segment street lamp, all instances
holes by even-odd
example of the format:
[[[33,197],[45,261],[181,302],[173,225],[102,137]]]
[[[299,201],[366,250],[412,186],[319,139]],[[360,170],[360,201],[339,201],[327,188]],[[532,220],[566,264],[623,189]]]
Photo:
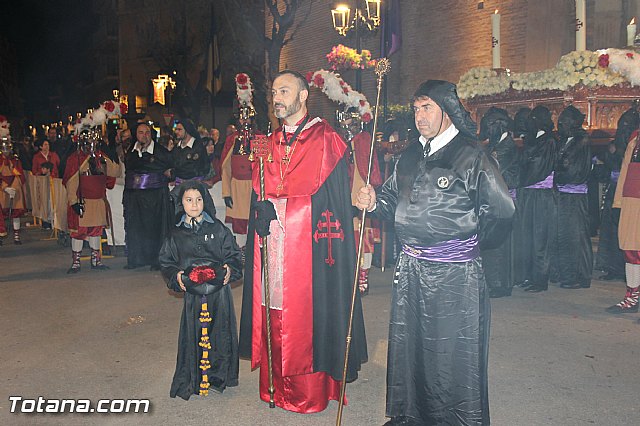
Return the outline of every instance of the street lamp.
[[[165,105],[165,88],[170,87],[173,91],[176,87],[176,81],[171,77],[167,74],[161,74],[152,80],[154,91],[154,102],[158,102],[162,105]]]
[[[342,4],[337,6],[332,11],[332,18],[334,29],[342,36],[347,36],[351,30],[355,30],[356,46],[356,50],[359,55],[361,51],[360,39],[363,26],[370,32],[375,32],[381,24],[381,17],[380,12],[381,4],[381,0],[366,0],[366,16],[360,8],[356,7],[354,12],[354,16],[351,20],[351,9],[346,5]],[[356,70],[356,90],[361,91],[361,71],[358,67]],[[359,2],[356,0],[356,6]]]

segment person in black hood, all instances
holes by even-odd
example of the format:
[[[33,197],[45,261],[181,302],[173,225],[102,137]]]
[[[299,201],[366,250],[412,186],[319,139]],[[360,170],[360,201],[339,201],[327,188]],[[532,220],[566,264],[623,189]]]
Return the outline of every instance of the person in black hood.
[[[519,177],[521,158],[521,152],[512,137],[513,123],[506,110],[491,106],[481,119],[479,137],[480,141],[488,140],[485,150],[497,163],[501,174],[508,188],[512,199],[516,199],[516,189],[519,185]],[[483,249],[481,253],[489,293],[492,298],[511,295],[513,286],[513,265],[512,250],[514,242],[511,232],[503,243],[494,249]],[[517,219],[517,214],[514,218],[514,226]]]
[[[612,209],[613,202],[623,158],[631,135],[640,125],[640,114],[636,105],[622,114],[617,123],[617,127],[614,139],[604,157],[604,164],[609,171],[602,209],[599,239],[596,260],[596,268],[606,272],[598,280],[611,281],[625,279],[625,263],[623,251],[619,247],[617,218]]]
[[[539,292],[548,290],[551,260],[551,253],[556,233],[556,197],[553,186],[554,171],[557,153],[556,141],[552,133],[554,125],[549,110],[543,106],[536,106],[525,120],[526,132],[524,139],[524,148],[518,193],[519,221],[520,227],[516,231],[519,235],[517,239],[519,242],[514,249],[516,269],[522,268],[522,281],[516,283],[529,292]]]
[[[588,208],[587,181],[592,167],[591,160],[591,153],[588,135],[582,127],[586,115],[570,104],[558,117],[559,150],[554,175],[554,181],[558,190],[557,207],[557,216],[558,268],[560,287],[569,289],[586,288],[590,287],[593,264],[593,254],[590,236],[590,230]]]
[[[455,85],[445,81],[430,80],[421,84],[414,94],[413,105],[416,126],[421,136],[403,152],[392,174],[377,194],[370,185],[363,187],[358,194],[357,208],[366,208],[382,219],[393,220],[402,249],[398,259],[393,284],[388,356],[386,415],[392,419],[386,425],[489,424],[487,366],[490,307],[479,252],[480,245],[489,248],[498,246],[507,237],[514,211],[513,201],[495,163],[477,146],[476,126],[458,98]]]
[[[202,180],[209,174],[210,168],[210,163],[205,146],[201,141],[199,134],[194,124],[189,120],[182,120],[177,122],[175,127],[176,139],[176,146],[171,152],[175,167],[174,172],[177,186],[183,181],[191,179]]]
[[[526,135],[527,131],[526,126],[527,118],[531,112],[531,108],[523,107],[518,110],[514,116],[514,134],[516,138],[522,138]]]
[[[171,198],[175,199],[176,224],[161,248],[159,259],[163,276],[170,289],[184,294],[184,302],[180,326],[176,367],[170,392],[171,397],[179,396],[187,401],[192,394],[207,395],[209,388],[221,393],[227,386],[236,386],[238,382],[239,359],[236,320],[231,290],[227,284],[242,277],[241,252],[229,229],[216,218],[214,204],[205,185],[201,181],[189,180],[175,188]]]

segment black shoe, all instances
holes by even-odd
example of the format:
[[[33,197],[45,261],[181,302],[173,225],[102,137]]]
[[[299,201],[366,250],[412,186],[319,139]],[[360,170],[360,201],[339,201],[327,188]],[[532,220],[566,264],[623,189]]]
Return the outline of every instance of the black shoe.
[[[525,280],[521,282],[515,284],[515,286],[522,288],[526,288],[532,285],[532,282],[529,280]]]
[[[74,274],[80,272],[80,267],[75,267],[71,266],[67,271],[67,274]]]
[[[523,290],[530,293],[537,293],[545,291],[547,291],[548,287],[546,286],[533,284]]]
[[[149,269],[149,271],[158,271],[160,270],[160,266],[158,265],[151,265]]]
[[[635,305],[629,308],[624,308],[620,306],[617,304],[606,308],[606,312],[613,314],[635,313],[639,312],[638,311],[639,304],[637,302]]]
[[[561,288],[568,289],[578,289],[583,288],[581,284],[579,283],[561,283],[560,286]]]
[[[126,264],[123,268],[123,269],[132,270],[140,267],[141,266],[129,264]]]
[[[92,265],[91,264],[91,269],[94,270],[103,271],[111,269],[108,266],[101,263],[100,264]]]

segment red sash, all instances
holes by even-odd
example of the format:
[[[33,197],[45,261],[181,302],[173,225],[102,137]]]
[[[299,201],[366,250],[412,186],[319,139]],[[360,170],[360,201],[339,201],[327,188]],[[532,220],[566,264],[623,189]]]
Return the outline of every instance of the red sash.
[[[248,158],[248,155],[231,155],[231,163],[232,177],[239,180],[252,180],[252,172],[251,163]]]
[[[640,162],[630,162],[628,166],[622,193],[622,197],[640,198]]]
[[[106,195],[107,175],[80,175],[80,183],[79,194],[81,194],[83,198],[88,199],[103,199]]]

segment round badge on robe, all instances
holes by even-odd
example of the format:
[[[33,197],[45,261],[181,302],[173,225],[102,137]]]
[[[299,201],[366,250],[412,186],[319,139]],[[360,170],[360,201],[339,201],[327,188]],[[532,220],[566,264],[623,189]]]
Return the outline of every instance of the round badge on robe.
[[[199,156],[198,152],[197,154],[196,152],[193,156],[193,160],[198,160]]]
[[[191,154],[190,153],[188,154],[187,155],[186,157],[188,161],[189,160],[191,159]]]
[[[440,189],[446,189],[449,185],[449,181],[447,177],[443,176],[442,176],[437,179],[437,184]]]

